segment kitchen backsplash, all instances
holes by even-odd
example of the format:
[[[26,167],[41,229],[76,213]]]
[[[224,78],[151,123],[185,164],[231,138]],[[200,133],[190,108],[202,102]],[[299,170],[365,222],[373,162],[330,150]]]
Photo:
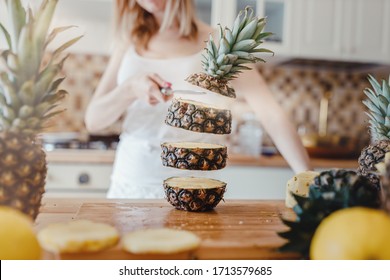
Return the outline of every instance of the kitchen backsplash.
[[[363,89],[369,86],[366,73],[370,73],[379,79],[387,78],[390,73],[390,66],[380,66],[366,65],[309,61],[291,60],[287,63],[273,64],[268,63],[259,65],[259,70],[263,75],[276,98],[289,115],[300,132],[314,132],[318,130],[318,126],[320,99],[325,91],[323,83],[329,84],[332,94],[329,103],[328,131],[339,135],[362,138],[366,142],[370,141],[367,132],[367,118],[364,112],[365,108],[361,101],[364,99]],[[84,124],[84,117],[85,109],[95,89],[108,62],[108,57],[103,55],[71,54],[65,64],[63,71],[66,76],[63,86],[69,93],[63,105],[67,109],[53,123],[50,131],[73,131],[86,132]],[[236,121],[245,112],[250,110],[244,100],[238,99],[232,113],[236,116]],[[120,133],[120,121],[102,134]],[[271,144],[271,140],[265,136],[265,144]]]

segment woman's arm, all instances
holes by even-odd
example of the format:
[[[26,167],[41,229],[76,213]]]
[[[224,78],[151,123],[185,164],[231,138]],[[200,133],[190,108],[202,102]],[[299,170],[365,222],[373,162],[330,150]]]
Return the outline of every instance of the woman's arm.
[[[116,122],[125,112],[129,105],[137,99],[142,98],[153,105],[159,102],[165,102],[171,98],[162,95],[160,89],[167,82],[155,73],[144,73],[129,78],[120,85],[117,85],[117,77],[119,68],[124,54],[127,48],[123,46],[119,46],[114,52],[104,73],[86,110],[85,121],[86,127],[89,132],[94,133],[104,129]]]
[[[307,152],[303,146],[301,141],[296,131],[281,106],[277,103],[265,81],[255,67],[252,67],[255,69],[243,72],[237,79],[233,81],[233,85],[238,93],[243,95],[249,105],[261,122],[264,128],[271,137],[279,151],[289,164],[295,173],[297,173],[311,169]]]

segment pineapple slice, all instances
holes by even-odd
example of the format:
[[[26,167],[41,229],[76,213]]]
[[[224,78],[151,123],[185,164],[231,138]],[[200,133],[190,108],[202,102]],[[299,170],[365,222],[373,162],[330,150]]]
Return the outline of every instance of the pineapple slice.
[[[78,220],[65,223],[57,223],[49,225],[38,232],[38,239],[42,247],[49,252],[58,253],[96,252],[113,246],[119,241],[119,232],[112,226],[107,224],[94,222],[87,220]]]
[[[226,146],[214,144],[206,143],[182,142],[173,142],[169,143],[167,142],[161,144],[162,150],[161,156],[163,165],[166,166],[182,169],[195,170],[215,170],[224,168],[226,166],[227,156],[227,150]]]
[[[226,183],[214,179],[191,177],[172,177],[164,180],[164,188],[167,200],[167,201],[177,209],[189,211],[206,211],[211,210],[221,201],[226,190]]]
[[[287,182],[286,193],[286,202],[285,200],[286,207],[293,208],[297,203],[291,193],[293,193],[300,196],[307,197],[308,197],[309,187],[310,185],[313,181],[315,177],[319,175],[319,173],[318,172],[310,171],[306,171],[300,173],[296,175]]]
[[[178,99],[173,99],[171,104],[168,110],[168,114],[166,118],[165,123],[171,126],[197,132],[219,134],[231,134],[231,129],[232,116],[230,110],[218,108],[214,106],[208,105],[203,103],[190,100]]]
[[[170,254],[179,253],[196,249],[200,245],[201,241],[197,235],[189,231],[180,230],[165,228],[151,228],[149,229],[143,229],[125,234],[122,239],[123,245],[123,249],[128,252],[135,254]]]

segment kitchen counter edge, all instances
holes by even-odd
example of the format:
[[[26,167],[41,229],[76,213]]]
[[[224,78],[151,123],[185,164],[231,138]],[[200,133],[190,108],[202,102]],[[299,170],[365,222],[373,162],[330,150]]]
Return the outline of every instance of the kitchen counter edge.
[[[103,164],[113,164],[115,157],[115,150],[83,150],[60,149],[52,151],[46,151],[48,163],[73,163]],[[235,154],[229,154],[228,166],[240,166],[263,167],[285,168],[289,167],[284,158],[279,155],[254,157],[250,156]],[[358,167],[358,163],[357,159],[336,159],[312,158],[311,161],[312,166],[316,169],[329,168],[336,168],[355,169]]]

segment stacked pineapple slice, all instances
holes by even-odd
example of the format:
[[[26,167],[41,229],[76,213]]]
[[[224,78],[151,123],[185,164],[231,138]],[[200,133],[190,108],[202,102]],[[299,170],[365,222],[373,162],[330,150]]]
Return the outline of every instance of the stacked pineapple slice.
[[[264,38],[272,34],[263,32],[266,23],[264,18],[255,17],[252,9],[248,7],[240,12],[236,19],[232,30],[226,27],[222,29],[220,25],[219,32],[219,46],[215,44],[212,36],[210,35],[202,62],[204,72],[190,75],[186,80],[190,83],[226,97],[235,98],[236,94],[233,88],[229,86],[229,81],[237,77],[242,71],[252,69],[242,64],[253,63],[264,60],[255,55],[264,52],[273,53],[268,49],[258,48]],[[227,134],[231,133],[231,114],[229,110],[191,100],[173,99],[172,103],[168,110],[168,114],[165,121],[167,125],[200,133]],[[164,181],[164,188],[167,200],[177,209],[192,211],[205,211],[213,209],[222,199],[226,188],[226,183],[213,179],[189,177],[189,178],[172,177]],[[164,166],[192,170],[216,170],[226,167],[227,151],[226,146],[207,143],[184,143],[161,143],[162,151],[161,157]]]
[[[44,0],[35,16],[30,9],[24,9],[20,0],[7,1],[11,27],[7,30],[4,25],[0,23],[0,34],[4,35],[9,48],[1,51],[0,58],[3,68],[0,73],[0,205],[6,205],[14,207],[28,214],[33,218],[37,216],[44,188],[47,169],[46,164],[45,154],[37,140],[37,136],[45,127],[46,121],[62,111],[55,109],[66,95],[66,91],[58,89],[64,78],[55,78],[60,72],[67,56],[61,57],[62,52],[77,41],[80,37],[70,40],[62,45],[52,53],[47,64],[43,63],[44,54],[47,46],[56,36],[60,32],[70,28],[66,27],[55,28],[48,36],[49,27],[58,0]]]

